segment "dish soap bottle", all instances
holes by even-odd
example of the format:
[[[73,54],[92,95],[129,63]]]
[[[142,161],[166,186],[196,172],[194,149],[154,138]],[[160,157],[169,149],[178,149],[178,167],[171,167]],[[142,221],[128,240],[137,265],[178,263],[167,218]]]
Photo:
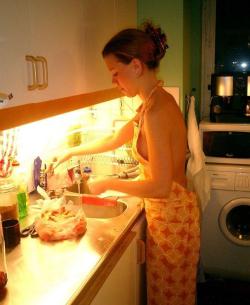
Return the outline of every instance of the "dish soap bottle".
[[[0,215],[0,291],[6,286],[7,282],[7,272],[6,261],[5,250],[5,246],[3,234],[2,224],[1,217],[1,213]]]
[[[21,167],[18,161],[13,161],[12,165],[13,167],[12,178],[17,188],[17,198],[19,215],[19,219],[21,219],[27,216],[28,193],[27,189],[27,185],[25,175],[25,173]]]

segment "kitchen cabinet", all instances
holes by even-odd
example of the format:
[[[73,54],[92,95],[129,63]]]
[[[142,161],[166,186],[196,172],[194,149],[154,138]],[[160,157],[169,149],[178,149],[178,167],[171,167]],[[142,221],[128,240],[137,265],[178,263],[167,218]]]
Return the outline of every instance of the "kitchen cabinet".
[[[84,46],[84,71],[87,72],[87,76],[85,80],[85,90],[90,91],[95,91],[111,87],[111,76],[105,65],[101,55],[102,49],[109,39],[119,31],[128,27],[137,27],[136,16],[137,12],[136,10],[137,4],[136,0],[84,0],[84,17],[83,19],[85,31]]]
[[[0,0],[2,16],[0,22],[0,55],[1,77],[0,82],[1,86],[0,91],[8,94],[12,93],[13,97],[5,107],[10,107],[28,103],[37,102],[81,93],[81,84],[83,81],[83,75],[79,65],[82,57],[81,46],[81,34],[83,31],[81,23],[83,7],[81,0],[70,1],[66,0],[43,1],[17,0],[10,1]],[[31,78],[32,64],[26,60],[27,54],[34,57],[41,56],[47,60],[48,66],[48,87],[43,90],[29,90],[28,87],[33,81]],[[38,82],[41,82],[42,67],[38,62],[37,69]]]
[[[145,217],[143,214],[137,221],[131,230],[135,235],[125,251],[116,265],[91,303],[91,305],[101,305],[105,304],[114,305],[141,305],[146,304],[145,299],[146,299],[145,276]]]
[[[13,93],[13,98],[0,106],[0,108],[6,108],[14,106],[63,98],[106,89],[112,87],[111,79],[102,59],[101,51],[105,43],[115,32],[124,27],[136,25],[136,0],[130,0],[125,1],[119,0],[52,0],[37,1],[27,0],[0,0],[1,17],[0,22],[0,64],[1,68],[0,83],[0,92],[8,94]],[[48,67],[48,86],[42,90],[28,90],[28,85],[32,84],[32,64],[25,60],[26,55],[43,57],[46,59]],[[43,68],[40,61],[36,63],[38,83],[42,83]]]
[[[127,207],[121,215],[109,218],[87,218],[87,230],[81,238],[56,242],[43,242],[39,238],[35,239],[30,237],[22,238],[21,243],[6,254],[7,264],[8,278],[7,289],[0,295],[1,305],[42,305],[47,304],[66,305],[89,305],[92,301],[113,269],[135,237],[136,233],[130,229],[143,212],[143,204],[141,199],[136,197],[124,197],[123,200],[126,203]],[[30,197],[30,212],[28,216],[20,221],[21,229],[32,223],[37,212],[37,208],[32,212],[32,206],[37,198],[41,198],[38,194],[34,193]],[[104,300],[100,305],[108,305],[109,303]],[[113,283],[113,291],[117,288]],[[116,305],[121,304],[118,301]]]

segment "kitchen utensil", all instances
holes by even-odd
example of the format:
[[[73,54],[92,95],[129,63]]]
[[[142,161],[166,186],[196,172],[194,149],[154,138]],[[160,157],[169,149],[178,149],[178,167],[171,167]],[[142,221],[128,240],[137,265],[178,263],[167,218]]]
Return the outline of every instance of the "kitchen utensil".
[[[35,227],[35,223],[32,223],[32,224],[28,226],[21,230],[20,235],[22,237],[26,237],[30,235],[33,239],[34,238],[38,237],[38,233],[36,231]]]

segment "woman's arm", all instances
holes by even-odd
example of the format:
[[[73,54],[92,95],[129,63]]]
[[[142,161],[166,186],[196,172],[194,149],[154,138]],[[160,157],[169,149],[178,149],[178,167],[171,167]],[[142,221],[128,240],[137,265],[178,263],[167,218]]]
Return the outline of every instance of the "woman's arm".
[[[117,131],[113,134],[82,145],[75,147],[70,148],[65,151],[59,156],[54,158],[53,170],[57,167],[57,166],[71,158],[73,156],[92,154],[100,153],[113,150],[117,148],[126,143],[133,138],[133,123],[134,119],[132,119]]]
[[[108,179],[90,182],[90,191],[96,194],[101,193],[109,189],[119,191],[140,197],[151,198],[159,198],[168,197],[173,179],[173,152],[172,141],[172,128],[175,128],[175,110],[164,101],[164,103],[156,103],[144,116],[144,128],[147,142],[147,146],[149,166],[149,176],[144,179],[146,180],[138,181],[133,181],[117,179]]]

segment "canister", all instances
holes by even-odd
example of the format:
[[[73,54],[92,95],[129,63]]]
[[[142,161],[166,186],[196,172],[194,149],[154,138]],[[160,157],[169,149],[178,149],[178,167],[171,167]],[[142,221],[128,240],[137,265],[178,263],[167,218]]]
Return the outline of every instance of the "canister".
[[[0,178],[0,213],[2,216],[2,220],[9,219],[18,219],[18,214],[17,193],[17,189],[13,180],[9,178]]]

